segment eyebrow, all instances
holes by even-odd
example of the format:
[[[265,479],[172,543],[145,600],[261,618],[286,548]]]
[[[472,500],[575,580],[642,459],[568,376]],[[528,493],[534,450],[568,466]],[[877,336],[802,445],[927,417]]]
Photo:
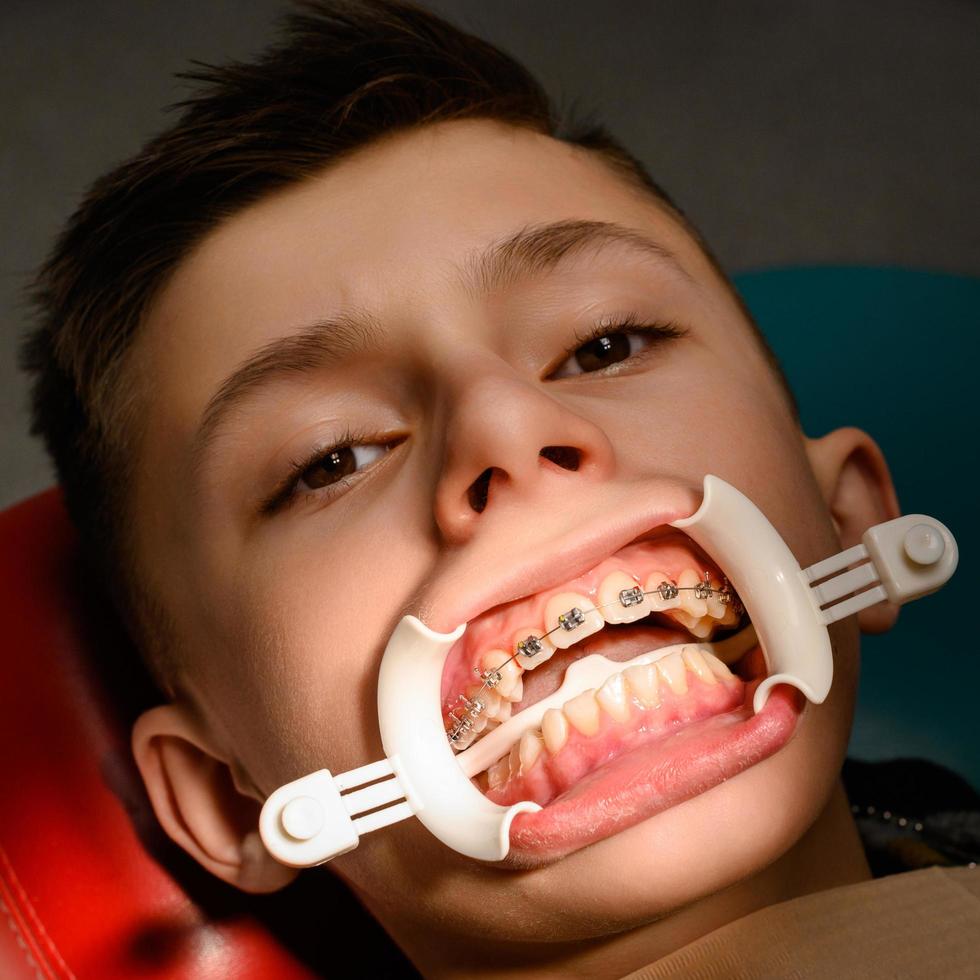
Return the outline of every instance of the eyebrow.
[[[206,406],[191,448],[197,466],[236,407],[259,389],[291,375],[301,375],[382,347],[384,325],[368,311],[353,309],[313,321],[259,349],[224,380]],[[637,230],[612,222],[570,219],[540,225],[526,226],[455,264],[456,284],[471,297],[480,298],[526,279],[543,276],[572,257],[615,245],[666,265],[685,279],[691,279],[670,250]]]
[[[344,360],[356,354],[379,348],[384,328],[369,312],[351,310],[313,321],[295,332],[275,340],[260,348],[226,378],[208,402],[193,441],[191,454],[195,469],[199,466],[222,426],[228,422],[236,407],[250,395],[276,381],[292,375],[300,376],[332,362]]]
[[[460,285],[473,296],[479,297],[501,289],[523,279],[542,275],[552,270],[566,259],[586,251],[597,252],[609,245],[618,245],[671,266],[675,272],[689,278],[672,253],[662,245],[638,231],[613,222],[582,220],[564,220],[540,226],[525,227],[464,261],[461,268]]]

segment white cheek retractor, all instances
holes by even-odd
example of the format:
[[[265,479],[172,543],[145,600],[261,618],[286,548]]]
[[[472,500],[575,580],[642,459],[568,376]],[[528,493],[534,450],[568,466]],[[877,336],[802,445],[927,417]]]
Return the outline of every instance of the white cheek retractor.
[[[540,810],[538,803],[526,800],[507,807],[494,804],[470,780],[508,750],[524,731],[536,725],[553,698],[567,699],[624,667],[595,653],[569,665],[559,691],[522,712],[458,755],[445,731],[440,702],[443,668],[450,650],[467,629],[465,623],[449,634],[435,633],[412,615],[399,622],[387,645],[379,672],[378,717],[386,758],[338,775],[322,769],[278,788],[267,800],[260,815],[260,834],[267,849],[281,863],[295,867],[319,865],[358,846],[360,835],[414,815],[442,842],[466,856],[489,861],[503,860],[509,850],[509,828],[516,814]],[[747,497],[718,477],[707,475],[701,505],[692,516],[672,522],[716,560],[747,607],[769,674],[756,690],[752,706],[758,714],[775,684],[788,684],[800,690],[812,703],[823,703],[831,687],[833,664],[828,624],[885,600],[900,604],[936,591],[952,576],[958,561],[957,543],[943,523],[923,515],[908,515],[870,528],[859,544],[803,570],[771,523]],[[654,651],[651,662],[664,651]]]

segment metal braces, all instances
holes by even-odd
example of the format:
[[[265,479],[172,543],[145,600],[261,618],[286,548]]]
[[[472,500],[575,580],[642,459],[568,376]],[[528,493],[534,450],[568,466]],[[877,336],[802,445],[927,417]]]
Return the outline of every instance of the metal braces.
[[[739,617],[744,611],[744,606],[726,577],[719,589],[711,585],[709,572],[704,571],[703,580],[693,586],[681,587],[668,580],[663,581],[654,590],[644,591],[638,586],[619,591],[618,603],[626,608],[640,604],[647,595],[658,595],[665,601],[677,598],[680,591],[693,591],[695,598],[704,599],[715,596],[724,604],[730,606]],[[474,671],[483,681],[481,688],[471,699],[460,694],[457,699],[463,705],[458,705],[449,712],[449,718],[456,719],[456,725],[447,734],[449,741],[454,745],[473,728],[475,721],[488,707],[488,701],[480,697],[483,691],[495,689],[502,680],[501,668],[479,672],[475,666]],[[558,625],[538,637],[533,634],[518,642],[516,651],[501,667],[514,660],[520,655],[532,658],[544,650],[541,640],[560,629],[569,632],[585,623],[585,613],[599,610],[616,602],[610,602],[584,611],[576,606],[558,616]],[[454,713],[462,707],[462,714]]]

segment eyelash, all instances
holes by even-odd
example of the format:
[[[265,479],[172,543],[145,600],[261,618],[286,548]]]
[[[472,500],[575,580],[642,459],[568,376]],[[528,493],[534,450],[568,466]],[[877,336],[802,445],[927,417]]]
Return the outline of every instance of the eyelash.
[[[605,317],[584,333],[576,333],[574,344],[565,350],[561,360],[547,373],[546,378],[550,378],[572,357],[584,346],[602,337],[631,333],[645,334],[651,345],[643,350],[631,354],[627,360],[646,355],[665,342],[685,336],[687,330],[671,322],[657,323],[642,323],[637,313],[632,312],[612,322]],[[584,374],[603,375],[607,369],[601,369],[593,372],[581,372]]]
[[[342,478],[316,492],[302,494],[297,492],[299,483],[306,471],[336,452],[369,444],[383,445],[387,451],[393,448],[401,441],[397,439],[385,441],[375,433],[360,431],[355,432],[348,428],[340,440],[326,448],[316,448],[304,457],[290,462],[287,476],[260,505],[261,513],[267,515],[291,506],[302,497],[320,498],[324,495],[333,496],[347,487],[359,477],[361,470]]]
[[[376,433],[356,432],[348,429],[339,441],[326,448],[316,448],[307,455],[290,463],[287,476],[260,505],[261,514],[269,515],[292,506],[301,497],[320,498],[324,495],[336,496],[359,478],[359,471],[344,477],[316,492],[301,495],[297,490],[304,473],[334,452],[373,443],[383,445],[388,452],[402,440],[381,441]],[[644,333],[651,344],[646,349],[632,354],[612,367],[648,353],[664,342],[684,336],[687,331],[671,323],[643,324],[635,313],[631,313],[613,323],[604,319],[582,334],[577,333],[574,344],[565,350],[561,360],[545,377],[551,377],[584,346],[602,337],[626,333]],[[607,368],[582,374],[604,374]]]

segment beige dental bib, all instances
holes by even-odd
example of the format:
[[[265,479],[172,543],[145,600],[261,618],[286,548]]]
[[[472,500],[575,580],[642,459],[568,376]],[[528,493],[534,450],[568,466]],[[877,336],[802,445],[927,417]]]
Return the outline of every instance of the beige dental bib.
[[[378,717],[385,759],[336,775],[324,768],[278,788],[263,805],[259,829],[266,849],[281,863],[295,867],[315,866],[356,847],[361,835],[414,815],[443,843],[468,857],[499,862],[509,853],[509,828],[516,814],[540,810],[538,803],[524,800],[506,808],[492,802],[470,781],[487,759],[486,739],[457,755],[446,736],[440,702],[442,672],[450,650],[466,629],[465,623],[449,634],[435,633],[414,616],[406,616],[396,627],[386,647],[379,672]],[[771,523],[747,497],[718,477],[707,475],[701,505],[693,515],[673,522],[719,563],[747,608],[769,673],[754,694],[753,709],[758,714],[775,684],[791,684],[813,703],[823,703],[832,685],[833,664],[828,624],[884,600],[900,604],[936,591],[953,575],[958,559],[956,542],[946,527],[929,516],[907,515],[869,529],[858,545],[803,570]],[[597,679],[623,667],[595,654],[569,665],[560,691],[593,687]],[[510,743],[494,742],[495,759],[521,734],[520,726],[509,724]],[[532,705],[522,727],[533,725]]]

